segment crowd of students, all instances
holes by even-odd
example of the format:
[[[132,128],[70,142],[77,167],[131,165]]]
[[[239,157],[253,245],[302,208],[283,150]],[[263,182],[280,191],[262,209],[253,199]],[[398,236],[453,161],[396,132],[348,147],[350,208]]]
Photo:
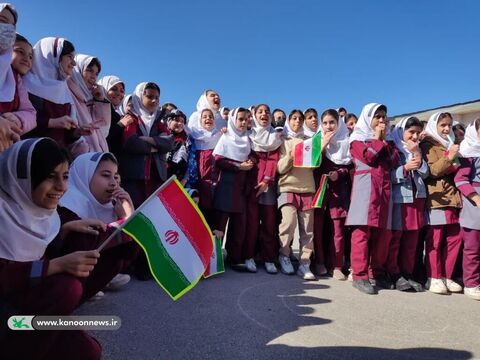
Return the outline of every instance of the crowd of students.
[[[96,249],[112,231],[106,224],[128,216],[170,176],[175,175],[198,204],[212,230],[224,239],[228,264],[236,271],[257,272],[257,264],[263,263],[267,273],[298,274],[303,280],[315,280],[319,276],[330,276],[338,280],[352,279],[354,287],[364,293],[375,294],[378,288],[421,291],[425,288],[434,293],[464,292],[469,298],[480,299],[480,118],[462,129],[457,125],[454,139],[452,114],[437,112],[425,124],[415,117],[407,117],[394,126],[389,125],[386,105],[375,103],[365,105],[358,119],[343,108],[325,110],[319,115],[314,108],[287,113],[264,104],[230,109],[222,107],[219,94],[207,89],[198,100],[196,110],[189,118],[171,102],[160,106],[160,87],[152,81],[139,83],[132,94],[125,96],[125,83],[117,76],[98,77],[102,69],[100,58],[76,53],[74,45],[65,38],[47,37],[33,45],[16,31],[18,16],[12,4],[0,4],[0,228],[0,296],[3,314],[69,315],[84,302],[108,289],[128,282],[127,270],[143,280],[150,278],[147,260],[137,245],[124,236],[100,254]],[[14,351],[42,358],[99,358],[101,345],[83,331],[51,332],[8,332],[0,335]],[[293,167],[295,146],[321,132],[322,161],[319,169]],[[312,208],[312,200],[323,174],[329,179],[323,207]],[[300,246],[298,260],[292,252],[292,243],[298,230]]]

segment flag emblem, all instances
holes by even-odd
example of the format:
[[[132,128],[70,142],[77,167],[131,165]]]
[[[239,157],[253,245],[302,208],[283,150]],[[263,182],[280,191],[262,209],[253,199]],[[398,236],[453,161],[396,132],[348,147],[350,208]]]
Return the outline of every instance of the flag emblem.
[[[179,240],[179,233],[173,230],[170,230],[165,233],[166,242],[170,244],[171,245],[175,245]]]

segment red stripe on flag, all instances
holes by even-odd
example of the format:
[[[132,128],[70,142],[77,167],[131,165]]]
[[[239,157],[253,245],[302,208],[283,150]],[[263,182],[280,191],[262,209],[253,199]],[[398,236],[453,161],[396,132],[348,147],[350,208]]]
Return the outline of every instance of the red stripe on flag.
[[[294,166],[303,166],[303,153],[304,143],[302,140],[302,142],[296,145],[295,144],[294,155]]]
[[[173,181],[159,192],[157,196],[162,202],[165,207],[176,223],[191,243],[205,266],[209,264],[213,249],[212,236],[208,227],[203,221],[199,213],[188,199],[177,181]]]

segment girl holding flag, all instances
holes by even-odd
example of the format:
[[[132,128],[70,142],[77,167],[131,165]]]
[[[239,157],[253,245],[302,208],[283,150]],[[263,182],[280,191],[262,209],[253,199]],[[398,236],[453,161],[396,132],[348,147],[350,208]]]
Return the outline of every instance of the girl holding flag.
[[[398,166],[399,158],[398,149],[386,140],[388,126],[386,105],[371,103],[364,106],[357,124],[350,138],[350,151],[355,168],[352,191],[351,201],[345,225],[352,226],[351,251],[351,266],[353,270],[353,286],[365,294],[376,294],[373,284],[385,288],[391,288],[391,284],[386,275],[384,267],[388,254],[388,248],[390,236],[391,194],[391,186],[390,171]]]
[[[215,193],[213,203],[214,207],[217,211],[216,219],[217,223],[215,228],[224,234],[228,219],[232,219],[230,226],[235,226],[229,232],[232,236],[227,241],[227,251],[229,259],[234,269],[244,269],[245,265],[243,252],[246,227],[246,216],[245,212],[246,194],[245,186],[246,182],[247,172],[252,169],[253,163],[249,158],[251,149],[250,142],[247,132],[247,110],[240,107],[230,111],[227,125],[228,129],[218,142],[213,152],[215,159],[215,166],[219,172],[218,184],[215,189]]]
[[[349,204],[350,188],[349,176],[352,165],[349,149],[349,132],[343,120],[339,118],[338,112],[332,108],[323,112],[321,116],[322,148],[324,155],[319,171],[320,175],[319,188],[326,187],[326,180],[328,182],[323,203],[316,205],[321,207],[315,209],[315,234],[314,239],[315,257],[317,261],[322,259],[324,245],[327,247],[329,264],[333,269],[333,278],[340,280],[346,280],[346,275],[342,272],[345,244],[345,222]],[[328,243],[325,245],[323,240],[325,217],[327,210],[331,220],[331,229]],[[317,268],[325,264],[317,262]]]
[[[459,223],[459,210],[462,206],[461,194],[455,186],[454,176],[458,168],[458,159],[459,145],[454,144],[454,135],[452,129],[453,120],[451,114],[437,112],[430,117],[425,130],[426,136],[420,145],[424,157],[428,164],[430,175],[426,180],[428,194],[426,205],[429,215],[429,222],[430,228],[426,237],[426,260],[427,274],[429,279],[428,284],[429,291],[439,294],[446,294],[450,292],[462,292],[462,287],[451,279],[462,241]]]
[[[282,219],[279,228],[280,247],[279,260],[282,272],[289,275],[295,272],[290,260],[291,250],[290,246],[293,240],[295,231],[298,223],[300,238],[300,265],[296,273],[305,280],[316,280],[310,269],[310,260],[313,250],[313,241],[314,213],[312,206],[312,196],[315,191],[315,184],[312,168],[294,167],[294,156],[295,146],[300,144],[307,139],[303,132],[304,114],[299,110],[293,110],[290,114],[284,128],[286,138],[280,149],[280,158],[277,165],[277,171],[279,175],[278,187],[279,189],[278,206],[281,211]]]
[[[480,118],[478,118],[466,128],[465,138],[460,145],[459,151],[463,158],[460,160],[461,165],[455,176],[455,184],[462,194],[463,202],[463,207],[460,213],[460,224],[462,228],[464,244],[463,257],[463,266],[464,294],[469,297],[476,300],[480,300],[480,227],[479,223],[480,215]]]
[[[392,219],[392,236],[389,248],[389,254],[386,267],[391,278],[395,283],[395,289],[405,291],[413,288],[416,292],[423,291],[423,286],[412,278],[414,268],[416,252],[420,231],[425,224],[425,200],[427,195],[424,180],[428,177],[429,173],[427,162],[423,160],[421,151],[419,147],[419,140],[423,127],[422,123],[415,117],[408,117],[397,123],[389,139],[394,142],[399,151],[400,159],[400,166],[391,171],[393,208]]]

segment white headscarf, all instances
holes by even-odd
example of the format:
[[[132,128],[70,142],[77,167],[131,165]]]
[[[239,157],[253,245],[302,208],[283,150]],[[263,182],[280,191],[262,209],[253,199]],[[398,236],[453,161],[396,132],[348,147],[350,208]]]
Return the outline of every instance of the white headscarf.
[[[411,153],[403,139],[403,134],[405,130],[405,126],[407,122],[411,117],[411,116],[405,118],[396,124],[395,128],[389,136],[388,140],[393,141],[400,152],[401,151],[404,155],[407,160],[411,160],[413,157],[412,153]]]
[[[132,94],[128,94],[127,96],[126,94],[122,102],[119,107],[117,112],[122,116],[126,115],[126,111],[128,104],[131,100],[132,96]]]
[[[210,131],[206,129],[201,126],[201,119],[199,118],[198,122],[194,123],[189,129],[190,136],[194,139],[196,150],[209,150],[214,149],[223,133],[218,130],[215,126],[214,129]],[[215,125],[217,120],[214,118]],[[202,112],[200,110],[200,115]]]
[[[100,85],[104,95],[104,97],[108,99],[108,95],[107,94],[110,89],[114,86],[118,84],[124,84],[124,82],[118,77],[114,75],[106,75],[108,76],[104,76],[97,82],[99,86]],[[121,102],[118,106],[114,107],[116,112],[122,115],[124,115],[120,113],[120,108],[122,107],[122,103]]]
[[[447,139],[445,139],[438,133],[437,126],[441,112],[437,112],[430,116],[430,117],[426,126],[425,131],[426,134],[433,138],[443,146],[447,149],[453,144],[454,144],[454,134],[452,129],[451,129]]]
[[[83,219],[98,219],[107,224],[117,220],[112,202],[105,204],[100,204],[91,192],[90,187],[90,183],[93,176],[98,165],[106,153],[97,152],[95,153],[86,153],[79,156],[75,159],[70,168],[70,174],[68,182],[68,190],[60,201],[60,205],[69,209]],[[110,152],[109,154],[113,156]]]
[[[339,117],[337,129],[335,134],[326,148],[325,152],[325,156],[334,163],[338,165],[347,165],[352,162],[350,153],[349,132],[347,127],[343,120]],[[323,137],[325,135],[323,129],[321,125],[319,125],[319,131],[321,131]]]
[[[16,83],[14,75],[11,66],[13,50],[13,45],[9,49],[2,54],[0,54],[0,102],[9,102],[13,101],[16,89]],[[17,16],[14,6],[8,3],[0,3],[0,12],[7,8],[11,10],[16,20]],[[10,25],[13,26],[12,31],[15,27],[15,25]]]
[[[220,111],[214,111],[211,107],[208,101],[207,96],[207,91],[205,91],[199,98],[196,105],[196,111],[189,116],[188,123],[188,127],[191,129],[199,126],[201,114],[202,110],[209,109],[213,112],[215,120],[215,127],[218,131],[227,126],[227,122],[224,120]]]
[[[83,73],[90,64],[95,57],[93,56],[82,54],[75,54],[75,60],[76,64],[73,70],[72,79],[74,82],[80,89],[84,97],[86,102],[93,101],[93,96],[91,90],[89,90],[87,85],[83,77]]]
[[[273,151],[280,147],[283,141],[281,138],[281,134],[275,131],[271,124],[271,114],[270,114],[268,123],[266,127],[261,126],[256,118],[254,112],[253,115],[254,125],[249,136],[251,141],[251,148],[255,151],[262,152],[266,152]]]
[[[373,103],[369,103],[363,107],[362,111],[358,120],[350,137],[350,143],[354,141],[364,141],[368,140],[373,139],[374,135],[374,131],[371,126],[372,121],[376,111],[383,104]],[[386,130],[387,135],[389,131],[389,127],[387,123]]]
[[[142,132],[144,136],[149,136],[151,129],[159,111],[160,103],[158,105],[157,109],[152,113],[148,112],[143,105],[142,101],[142,97],[144,93],[147,82],[143,82],[137,85],[132,96],[132,109],[133,113],[139,117],[141,121],[140,126]]]
[[[287,118],[285,122],[285,124],[283,128],[283,133],[284,133],[286,137],[297,138],[302,138],[304,135],[304,130],[302,127],[298,132],[294,132],[291,128],[289,124],[289,118]]]
[[[33,65],[31,71],[22,78],[24,84],[28,92],[39,97],[57,104],[63,104],[70,103],[72,108],[71,117],[76,120],[76,111],[72,96],[65,79],[61,79],[61,71],[59,63],[65,39],[61,38],[48,37],[42,39],[35,44],[33,48]]]
[[[213,152],[213,155],[218,155],[233,160],[241,162],[246,161],[251,151],[250,140],[249,141],[248,131],[240,132],[235,125],[239,108],[235,108],[229,115],[227,127],[228,131],[219,140]]]
[[[465,132],[465,136],[463,141],[461,142],[459,151],[462,157],[469,158],[471,157],[474,158],[480,157],[480,140],[478,135],[478,131],[476,129],[476,122],[480,122],[480,118],[477,118],[474,122],[469,125],[468,126]]]
[[[31,166],[32,154],[35,147],[40,141],[52,141],[51,139],[41,138],[39,139],[30,139],[17,142],[7,150],[0,154],[0,248],[0,258],[9,260],[25,262],[39,260],[43,256],[48,245],[60,231],[60,219],[56,209],[51,210],[39,207],[32,200]]]

